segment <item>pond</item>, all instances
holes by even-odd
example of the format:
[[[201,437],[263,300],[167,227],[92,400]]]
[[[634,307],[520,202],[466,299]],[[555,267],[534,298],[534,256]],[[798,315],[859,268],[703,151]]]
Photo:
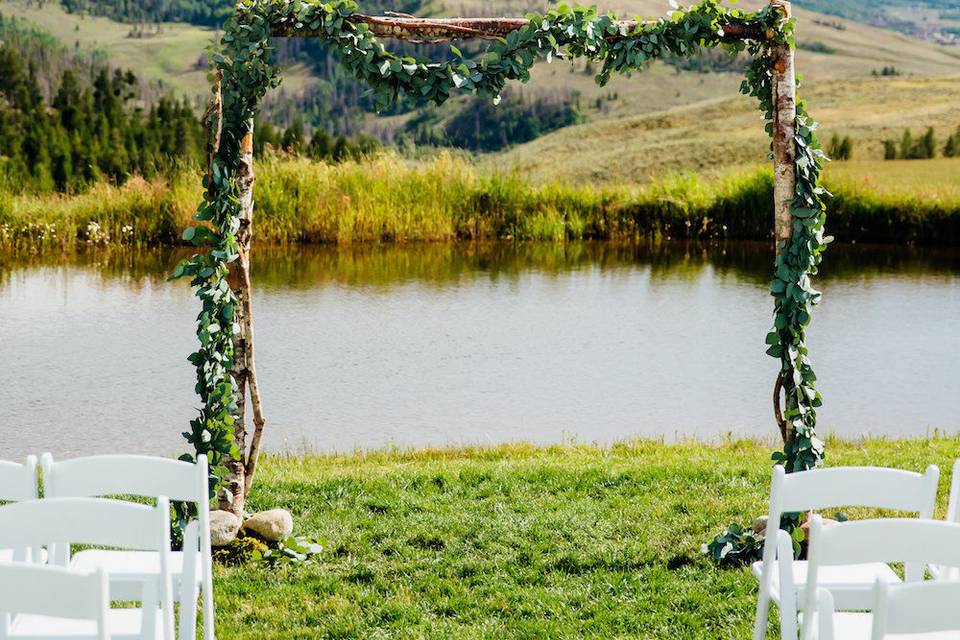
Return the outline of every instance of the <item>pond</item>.
[[[778,362],[764,354],[764,336],[771,323],[772,298],[766,293],[773,253],[767,244],[729,242],[722,244],[511,244],[256,248],[254,266],[257,355],[268,425],[265,447],[272,451],[348,451],[379,447],[574,441],[606,443],[637,437],[689,438],[774,437],[770,397]],[[95,250],[50,257],[4,257],[0,267],[0,458],[50,450],[60,456],[122,451],[168,455],[185,449],[180,435],[195,412],[194,371],[185,358],[194,349],[194,320],[199,308],[186,282],[166,283],[165,276],[184,252],[175,249]],[[960,355],[960,251],[893,247],[834,246],[828,253],[817,284],[826,294],[811,327],[809,342],[825,403],[819,415],[823,433],[907,436],[959,431]]]

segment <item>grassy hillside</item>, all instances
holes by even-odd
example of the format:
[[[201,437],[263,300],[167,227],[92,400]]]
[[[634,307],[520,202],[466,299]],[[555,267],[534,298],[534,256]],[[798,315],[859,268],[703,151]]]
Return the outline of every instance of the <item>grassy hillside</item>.
[[[145,79],[162,81],[174,92],[182,95],[204,97],[208,95],[209,86],[204,55],[206,47],[217,37],[217,30],[183,23],[163,23],[158,28],[149,24],[140,38],[132,36],[133,26],[102,17],[67,13],[56,1],[49,0],[42,5],[24,0],[0,0],[0,12],[25,18],[49,33],[66,46],[87,52],[96,52],[103,58],[115,65],[134,69]],[[284,86],[287,91],[300,91],[309,79],[309,72],[302,64],[287,70]]]
[[[682,71],[661,63],[631,78],[614,77],[606,88],[597,87],[585,62],[542,64],[533,69],[531,82],[522,89],[530,94],[575,90],[581,94],[580,109],[588,122],[560,130],[482,161],[489,167],[513,167],[537,180],[552,176],[580,181],[646,180],[652,175],[682,169],[711,170],[763,159],[766,142],[752,102],[737,96],[742,74]],[[797,68],[806,85],[802,93],[828,133],[835,130],[854,137],[857,158],[882,158],[882,140],[888,137],[899,138],[903,127],[939,127],[943,135],[960,124],[959,90],[955,81],[925,81],[929,78],[960,77],[960,47],[940,46],[882,28],[795,8],[798,25]],[[533,0],[436,0],[431,4],[436,15],[517,15],[556,3]],[[599,6],[626,16],[656,18],[670,8],[666,0],[608,0]],[[873,72],[893,66],[901,76],[874,80]],[[740,2],[745,9],[756,9],[765,4],[758,0]]]
[[[884,29],[863,25],[853,21],[830,17],[797,8],[795,14],[798,20],[798,39],[800,43],[818,43],[835,52],[829,54],[802,49],[797,51],[797,67],[802,77],[809,83],[848,78],[870,78],[873,71],[892,65],[905,76],[937,77],[957,75],[960,69],[960,47],[939,46]],[[593,121],[651,112],[696,103],[709,98],[730,96],[736,92],[741,78],[739,73],[715,73],[677,72],[673,67],[657,64],[649,71],[631,78],[615,77],[605,89],[597,88],[591,74],[584,72],[585,64],[577,61],[572,66],[563,62],[534,68],[527,91],[555,91],[562,88],[581,91],[586,115]],[[437,15],[469,14],[476,15],[518,15],[529,10],[540,10],[555,3],[520,0],[445,0],[433,2]],[[666,0],[610,0],[597,3],[603,8],[625,16],[655,18],[664,14],[670,7]],[[744,9],[756,9],[766,3],[753,0],[739,2]],[[617,100],[607,100],[611,93],[617,95]],[[601,108],[596,108],[596,98],[601,98]]]
[[[631,78],[615,77],[607,87],[598,88],[586,63],[556,62],[535,67],[531,82],[519,89],[528,96],[579,93],[579,110],[587,122],[568,127],[479,162],[499,168],[512,167],[537,179],[549,176],[580,181],[647,180],[650,176],[680,169],[706,170],[754,163],[763,157],[766,144],[752,101],[737,96],[741,73],[702,73],[659,64]],[[807,84],[801,91],[828,134],[836,131],[854,138],[856,159],[880,158],[883,138],[899,138],[904,127],[913,127],[916,132],[933,125],[943,134],[960,124],[960,90],[955,78],[960,77],[960,47],[939,46],[891,31],[798,9],[798,69]],[[178,91],[206,96],[205,71],[198,67],[199,57],[215,31],[183,24],[163,24],[159,33],[141,38],[130,37],[131,26],[104,19],[67,14],[52,0],[40,7],[21,0],[0,0],[0,10],[33,20],[68,45],[102,51],[111,61],[138,69],[146,77],[160,78]],[[516,15],[556,3],[525,0],[431,0],[422,12],[433,15]],[[670,7],[665,0],[610,0],[601,6],[626,16],[657,17]],[[312,83],[310,69],[301,63],[287,71],[283,90],[294,95]],[[401,128],[410,115],[368,118],[368,126],[382,132]],[[873,71],[894,66],[901,75],[891,78],[872,78]],[[747,10],[760,7],[760,0],[741,2]]]
[[[57,2],[49,1],[40,6],[21,0],[0,0],[0,10],[29,18],[68,45],[101,50],[113,61],[138,69],[147,76],[165,80],[175,89],[200,95],[206,92],[205,70],[197,66],[201,53],[215,35],[215,30],[177,23],[164,23],[159,33],[140,38],[129,37],[131,26],[107,19],[66,13]],[[955,74],[960,63],[960,49],[938,46],[884,30],[797,9],[800,41],[819,42],[836,52],[829,54],[799,50],[798,67],[809,81],[869,76],[872,70],[892,65],[906,75],[939,76]],[[599,96],[604,106],[587,110],[594,119],[642,113],[693,103],[737,87],[737,74],[676,73],[672,68],[661,66],[651,74],[615,79],[607,89],[598,89],[580,62],[571,74],[569,64],[557,63],[536,68],[528,90],[543,93],[572,88],[583,93],[583,106],[593,105]],[[423,12],[432,15],[518,15],[532,9],[540,10],[557,3],[522,0],[431,0]],[[670,8],[666,0],[611,0],[599,3],[602,8],[628,16],[657,17]],[[284,87],[295,92],[308,83],[309,71],[302,66],[287,72]],[[763,3],[753,0],[740,3],[745,8],[755,9]],[[842,31],[817,21],[845,27]],[[616,100],[605,100],[613,93],[618,95]]]
[[[5,0],[0,3],[0,12],[25,18],[41,27],[67,46],[86,51],[97,50],[107,59],[117,65],[134,69],[145,78],[162,80],[179,93],[199,96],[207,91],[206,69],[197,66],[198,60],[213,36],[213,30],[183,24],[165,23],[159,33],[141,38],[129,37],[131,25],[115,22],[106,18],[72,15],[63,10],[57,2],[48,1],[40,5],[19,0]]]
[[[599,120],[558,131],[484,161],[492,167],[509,167],[537,181],[549,177],[579,182],[643,181],[665,172],[688,169],[712,173],[740,165],[763,162],[768,144],[754,100],[735,95],[731,88],[730,97],[710,99],[693,105],[647,114]],[[931,125],[943,136],[960,125],[960,84],[955,79],[881,78],[822,82],[801,89],[815,117],[822,122],[824,138],[834,131],[851,136],[854,141],[854,159],[882,159],[882,139],[899,139],[903,129],[910,126],[916,134]]]

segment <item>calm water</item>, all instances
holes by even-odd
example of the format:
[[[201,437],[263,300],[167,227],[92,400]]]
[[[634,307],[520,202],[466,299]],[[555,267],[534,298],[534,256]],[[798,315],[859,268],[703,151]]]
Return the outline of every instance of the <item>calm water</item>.
[[[431,246],[342,249],[324,248],[260,249],[255,257],[258,360],[269,426],[267,448],[328,451],[369,447],[570,440],[609,442],[638,436],[703,437],[774,434],[769,400],[777,362],[764,354],[763,340],[771,319],[771,300],[766,291],[771,256],[767,245],[731,243],[718,247],[679,244],[656,247],[595,245]],[[193,321],[199,308],[185,283],[165,283],[164,276],[181,255],[172,250],[98,252],[49,258],[0,258],[0,458],[48,450],[60,456],[118,450],[166,454],[184,449],[179,435],[194,412],[193,370],[184,358],[194,347]],[[822,428],[840,434],[908,435],[960,430],[956,401],[960,394],[960,252],[837,246],[829,251],[819,284],[826,295],[810,330],[810,345],[826,403],[820,414]]]

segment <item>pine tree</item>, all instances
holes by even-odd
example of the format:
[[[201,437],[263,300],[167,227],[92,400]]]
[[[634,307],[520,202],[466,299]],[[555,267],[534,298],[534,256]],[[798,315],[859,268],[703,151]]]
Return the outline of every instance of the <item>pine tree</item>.
[[[901,140],[899,157],[902,159],[909,159],[913,158],[914,146],[912,135],[909,129],[905,129]]]
[[[893,160],[897,159],[897,146],[894,140],[884,140],[884,160]]]
[[[948,137],[943,148],[943,153],[945,157],[956,157],[960,156],[960,126],[958,126],[957,131]]]
[[[333,142],[327,131],[321,128],[318,128],[314,130],[308,149],[308,156],[315,160],[327,160],[331,158]]]
[[[345,136],[341,135],[336,138],[331,154],[333,161],[339,163],[349,159],[350,153],[349,144]]]
[[[838,155],[838,159],[843,160],[849,160],[852,158],[853,148],[853,142],[849,136],[844,136],[839,148]]]
[[[297,118],[291,126],[285,130],[281,143],[283,148],[286,152],[299,155],[303,151],[304,137],[304,129],[302,120]]]
[[[918,145],[919,147],[917,155],[919,158],[930,159],[935,157],[936,153],[936,141],[933,127],[929,127],[919,142]]]

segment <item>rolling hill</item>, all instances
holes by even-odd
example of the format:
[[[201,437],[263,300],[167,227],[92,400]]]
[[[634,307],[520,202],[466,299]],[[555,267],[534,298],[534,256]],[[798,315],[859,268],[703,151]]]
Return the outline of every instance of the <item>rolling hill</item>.
[[[660,63],[631,78],[614,78],[606,88],[597,87],[587,64],[560,62],[536,66],[530,83],[513,91],[529,98],[547,95],[575,101],[583,121],[478,161],[489,166],[512,168],[535,177],[560,174],[565,179],[591,181],[599,178],[642,180],[657,173],[679,169],[705,170],[751,162],[763,157],[764,139],[752,101],[738,96],[740,72],[703,72]],[[806,82],[801,91],[828,132],[838,131],[854,138],[856,158],[882,158],[882,139],[899,137],[904,127],[952,130],[960,123],[960,47],[944,46],[840,17],[830,16],[795,7],[798,23],[798,70]],[[54,1],[0,0],[0,12],[23,16],[79,50],[95,50],[118,65],[135,68],[145,76],[162,80],[176,92],[202,97],[207,90],[201,55],[205,46],[217,35],[213,28],[177,23],[140,26],[66,12]],[[430,15],[513,15],[555,4],[525,0],[430,0],[419,13]],[[610,0],[601,6],[622,15],[649,17],[661,16],[669,7],[667,0]],[[294,97],[317,85],[317,74],[324,70],[301,62],[286,72],[283,91]],[[403,128],[412,114],[404,113],[383,117],[367,115],[363,126],[388,138]],[[438,114],[440,124],[466,102],[464,97]],[[903,9],[897,0],[884,0],[885,12]],[[895,77],[874,78],[875,71],[895,69]],[[740,5],[751,10],[762,5],[758,0],[746,0]],[[931,12],[944,0],[927,0]],[[812,4],[820,0],[801,0],[797,5]]]
[[[734,94],[732,89],[727,97],[718,97],[681,107],[644,114],[603,119],[554,132],[481,161],[491,168],[514,170],[537,182],[550,177],[569,182],[616,182],[645,181],[654,176],[674,171],[693,170],[704,173],[723,173],[732,168],[762,163],[769,145],[754,100]],[[917,135],[930,125],[944,135],[960,126],[960,83],[955,79],[897,78],[827,80],[804,88],[800,95],[809,102],[812,113],[821,122],[824,138],[834,131],[853,138],[856,160],[883,158],[882,140],[899,139],[904,128],[912,128]]]

